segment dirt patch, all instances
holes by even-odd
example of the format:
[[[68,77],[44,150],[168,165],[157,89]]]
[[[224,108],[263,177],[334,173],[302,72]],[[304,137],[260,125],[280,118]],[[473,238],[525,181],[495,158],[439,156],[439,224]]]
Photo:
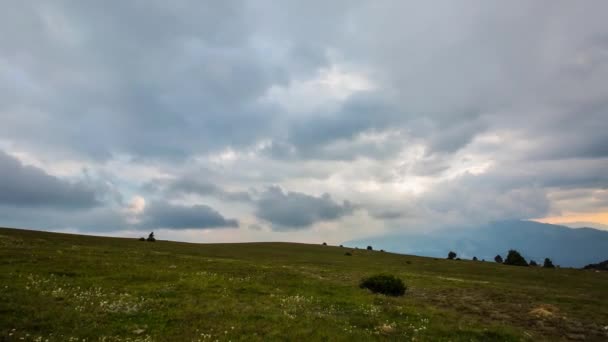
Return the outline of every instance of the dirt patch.
[[[558,308],[552,305],[548,304],[542,304],[537,307],[531,310],[530,309],[529,315],[536,318],[541,319],[547,319],[552,318],[558,314]]]

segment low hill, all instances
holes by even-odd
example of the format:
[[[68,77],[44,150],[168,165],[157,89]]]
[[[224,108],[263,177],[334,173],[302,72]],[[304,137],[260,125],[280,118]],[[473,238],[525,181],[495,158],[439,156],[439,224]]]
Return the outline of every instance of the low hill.
[[[588,264],[599,262],[608,258],[608,231],[599,230],[590,228],[574,228],[531,221],[502,221],[471,228],[454,227],[423,233],[415,233],[375,237],[344,243],[348,245],[359,246],[371,245],[375,248],[410,254],[445,258],[449,251],[455,251],[459,257],[470,259],[475,256],[479,259],[493,260],[496,255],[500,254],[504,258],[508,250],[517,249],[527,260],[531,259],[541,263],[547,257],[553,260],[554,264],[564,267],[582,267]]]
[[[608,339],[608,273],[568,269],[547,269],[507,266],[489,262],[458,261],[327,246],[285,243],[196,244],[163,241],[141,242],[136,239],[95,237],[0,228],[0,341],[221,341],[326,340],[330,341],[375,340],[462,341],[497,341],[586,339],[591,342]],[[360,278],[380,272],[393,274],[404,280],[408,288],[403,297],[386,297],[358,288]]]

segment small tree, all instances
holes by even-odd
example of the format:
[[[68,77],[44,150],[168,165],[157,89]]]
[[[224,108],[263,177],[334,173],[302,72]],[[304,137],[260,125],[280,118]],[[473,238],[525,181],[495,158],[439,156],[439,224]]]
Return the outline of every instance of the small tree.
[[[147,241],[151,242],[155,242],[156,241],[154,235],[154,234],[155,233],[151,232],[148,237],[147,240]]]
[[[528,266],[528,264],[521,254],[518,251],[514,250],[509,250],[508,254],[504,262],[504,264],[508,265],[521,266]]]
[[[448,254],[448,259],[451,260],[455,259],[457,255],[455,252],[451,251]]]
[[[327,246],[327,243],[325,242],[322,243],[323,246]]]
[[[534,260],[530,260],[529,265],[532,266],[538,266],[538,265]]]
[[[545,258],[543,266],[545,268],[555,268],[554,264],[553,264],[551,259],[547,258]]]
[[[499,263],[503,263],[503,258],[499,255],[498,255],[494,258],[495,262]]]
[[[474,261],[478,261],[478,259],[475,255],[472,260]]]
[[[142,237],[141,238],[140,236],[139,241],[146,241],[146,238]]]
[[[372,250],[373,250],[372,246],[367,246],[367,250],[371,251]]]

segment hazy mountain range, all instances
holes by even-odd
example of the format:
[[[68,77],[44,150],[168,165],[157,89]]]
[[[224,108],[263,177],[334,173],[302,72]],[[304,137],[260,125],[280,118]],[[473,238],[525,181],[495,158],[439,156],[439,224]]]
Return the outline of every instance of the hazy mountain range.
[[[469,259],[475,256],[480,260],[493,261],[494,257],[499,254],[505,257],[509,249],[517,249],[528,261],[531,259],[541,263],[545,257],[551,258],[555,264],[565,267],[582,267],[591,263],[597,263],[608,259],[608,232],[591,228],[569,228],[564,226],[540,223],[532,221],[500,221],[472,228],[464,228],[456,227],[429,232],[411,233],[368,238],[344,243],[348,246],[357,246],[361,248],[371,244],[376,249],[384,249],[388,251],[425,256],[440,257],[446,257],[451,250],[457,253],[459,257]]]

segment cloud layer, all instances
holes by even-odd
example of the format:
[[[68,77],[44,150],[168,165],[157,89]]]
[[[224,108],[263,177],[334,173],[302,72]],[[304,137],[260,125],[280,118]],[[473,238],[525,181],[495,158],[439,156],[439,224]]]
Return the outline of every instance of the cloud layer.
[[[608,210],[606,201],[608,153],[608,25],[604,17],[608,5],[601,2],[577,3],[562,1],[499,4],[472,0],[454,4],[349,1],[286,3],[245,0],[210,3],[197,1],[129,3],[107,5],[61,1],[46,4],[24,0],[0,10],[0,187],[0,211],[5,221],[0,224],[93,232],[166,228],[173,238],[195,240],[204,238],[314,240],[320,236],[335,242],[388,232],[509,219],[602,217]],[[142,198],[140,207],[128,205],[134,198]],[[26,208],[39,209],[28,217]]]

